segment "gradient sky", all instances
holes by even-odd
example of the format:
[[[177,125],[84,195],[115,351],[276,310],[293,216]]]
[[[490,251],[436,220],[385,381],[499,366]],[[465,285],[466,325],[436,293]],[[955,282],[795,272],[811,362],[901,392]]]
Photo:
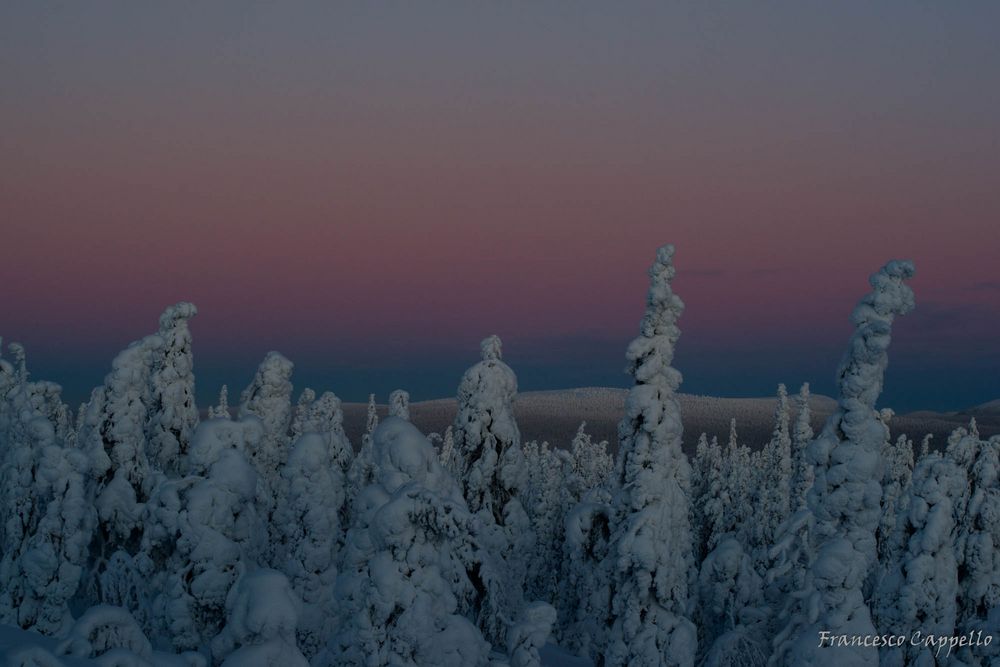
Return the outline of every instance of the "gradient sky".
[[[854,303],[867,291],[866,277],[889,258],[913,258],[918,309],[896,324],[884,402],[900,410],[962,408],[1000,395],[1000,2],[964,2],[578,3],[287,3],[3,2],[0,10],[0,335],[25,343],[34,376],[59,381],[74,402],[101,380],[118,348],[153,330],[164,305],[190,299],[202,311],[193,323],[200,403],[208,403],[222,381],[238,392],[266,351],[277,348],[297,363],[296,381],[355,400],[403,386],[417,399],[451,395],[483,336],[497,332],[524,389],[623,384],[624,347],[637,330],[655,247],[667,241],[677,245],[677,290],[687,304],[676,363],[685,375],[684,391],[722,395],[769,395],[779,380],[830,394]]]

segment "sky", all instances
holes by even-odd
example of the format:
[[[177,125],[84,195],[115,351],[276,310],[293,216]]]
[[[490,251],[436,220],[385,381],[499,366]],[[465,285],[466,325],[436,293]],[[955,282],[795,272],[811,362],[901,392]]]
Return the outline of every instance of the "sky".
[[[624,348],[637,331],[656,247],[669,241],[677,247],[675,288],[686,304],[676,361],[687,392],[731,396],[771,395],[779,381],[829,394],[851,328],[849,313],[868,288],[867,277],[890,258],[914,259],[917,309],[896,323],[882,404],[901,410],[962,408],[1000,397],[1000,39],[1000,4],[912,2],[609,3],[499,3],[3,2],[0,11],[0,336],[26,345],[33,376],[60,382],[69,401],[80,401],[101,381],[118,349],[154,330],[162,308],[183,299],[201,311],[192,323],[199,402],[208,405],[223,382],[241,390],[266,352],[276,348],[296,363],[295,383],[359,400],[403,386],[416,400],[453,395],[463,370],[477,360],[479,339],[496,332],[524,390],[594,385],[626,387]]]

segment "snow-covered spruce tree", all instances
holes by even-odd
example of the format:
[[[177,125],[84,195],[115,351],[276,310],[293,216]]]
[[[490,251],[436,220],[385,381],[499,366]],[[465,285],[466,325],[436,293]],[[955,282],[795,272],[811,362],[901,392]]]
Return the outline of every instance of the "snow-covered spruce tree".
[[[196,307],[189,302],[182,302],[167,308],[160,317],[158,336],[161,340],[151,358],[150,401],[147,429],[147,458],[156,469],[164,471],[178,471],[181,458],[185,453],[192,433],[198,421],[198,411],[195,399],[195,381],[193,370],[192,339],[187,321],[198,313]]]
[[[452,471],[452,464],[455,452],[454,445],[453,426],[448,426],[445,431],[442,441],[439,456],[441,464],[444,468],[450,472]]]
[[[77,440],[78,445],[86,454],[90,462],[93,481],[91,492],[99,514],[98,549],[106,558],[117,548],[123,547],[133,553],[141,535],[141,509],[154,483],[154,476],[146,453],[149,449],[146,436],[146,427],[151,402],[150,379],[151,353],[161,342],[155,337],[148,337],[141,341],[132,343],[113,360],[111,372],[105,378],[104,386],[93,391]]]
[[[572,456],[572,474],[568,484],[575,501],[579,501],[591,490],[607,486],[614,469],[614,459],[608,452],[608,441],[595,442],[591,436],[586,432],[586,422],[582,422],[579,427],[571,443],[570,452]]]
[[[626,399],[625,414],[619,426],[620,454],[616,470],[607,571],[609,576],[610,604],[606,622],[610,627],[607,644],[603,651],[603,664],[640,666],[693,665],[697,648],[697,630],[689,618],[692,611],[692,586],[696,568],[693,558],[688,503],[690,491],[690,466],[681,448],[682,428],[680,409],[675,393],[681,382],[681,374],[670,365],[680,332],[676,324],[684,305],[672,290],[674,247],[670,244],[660,248],[650,272],[651,286],[639,336],[630,343],[627,353],[628,371],[636,380]]]
[[[605,568],[609,565],[608,552],[611,529],[610,519],[611,513],[610,494],[600,486],[567,512],[565,524],[564,582],[558,607],[561,614],[560,625],[561,644],[579,655],[598,656],[607,642],[610,592],[609,581]]]
[[[787,392],[784,384],[779,384],[772,437],[761,452],[760,456],[762,465],[757,488],[760,501],[757,507],[759,514],[759,520],[752,523],[756,527],[755,543],[757,547],[756,552],[750,554],[759,572],[766,571],[767,549],[774,544],[779,526],[786,521],[789,515],[790,500],[789,496],[791,479],[791,440],[789,430],[789,409]]]
[[[0,411],[3,415],[0,425],[0,498],[0,613],[0,622],[53,635],[64,629],[72,620],[67,604],[79,586],[94,523],[92,506],[87,502],[85,487],[88,463],[82,452],[67,445],[50,416],[64,412],[52,404],[59,396],[51,383],[28,382],[22,355],[17,368],[0,358]]]
[[[759,601],[762,593],[762,580],[756,572],[752,561],[735,538],[727,536],[705,558],[699,571],[697,619],[705,654],[703,664],[717,666],[754,665],[763,666],[766,661],[766,647],[761,645],[759,633],[756,628]]]
[[[507,643],[510,667],[541,667],[540,649],[545,645],[556,619],[556,610],[549,604],[542,602],[534,602],[527,605],[522,611],[517,621],[511,628],[508,634]]]
[[[882,449],[882,457],[884,464],[884,470],[882,482],[882,508],[878,532],[878,559],[882,564],[896,561],[896,554],[891,553],[892,534],[896,527],[900,506],[910,483],[913,469],[913,443],[907,439],[906,434],[901,434],[894,444],[887,440]]]
[[[306,422],[309,418],[310,409],[313,403],[316,399],[316,395],[315,391],[307,387],[301,393],[297,402],[293,417],[291,423],[291,436],[293,441],[305,432],[307,427]]]
[[[814,435],[811,425],[810,391],[808,383],[803,383],[796,399],[796,415],[792,432],[791,442],[792,452],[792,478],[790,492],[790,511],[795,512],[806,507],[806,495],[813,482],[813,468],[807,456],[807,448]]]
[[[505,600],[490,596],[478,602],[477,622],[489,641],[499,643],[504,640],[507,622],[514,617],[520,607],[528,563],[528,555],[532,553],[535,539],[529,518],[520,500],[527,484],[527,472],[520,443],[520,435],[513,413],[513,403],[518,387],[513,370],[502,361],[501,340],[496,336],[490,336],[481,342],[482,361],[466,370],[458,389],[458,409],[454,424],[456,468],[469,509],[479,520],[478,540],[499,557],[508,583],[503,591]]]
[[[361,445],[357,454],[351,462],[347,477],[348,489],[347,499],[348,515],[353,514],[354,499],[373,481],[375,472],[373,460],[372,443],[372,435],[379,422],[374,394],[370,394],[368,403],[366,419],[366,429],[362,437]]]
[[[356,501],[354,520],[345,543],[344,565],[337,584],[338,613],[337,634],[313,662],[314,667],[403,665],[410,666],[473,667],[486,664],[490,647],[476,627],[459,613],[461,602],[476,595],[467,570],[473,545],[468,539],[473,521],[456,482],[440,466],[432,445],[412,424],[394,416],[381,421],[372,436],[375,477]]]
[[[745,551],[750,552],[753,544],[752,535],[753,522],[751,520],[755,511],[753,500],[755,489],[755,472],[749,447],[739,444],[735,419],[731,419],[728,442],[722,459],[721,478],[721,489],[718,496],[709,499],[706,510],[707,551],[713,550],[725,536],[733,535],[739,540]]]
[[[609,489],[614,468],[614,460],[608,452],[606,441],[595,442],[586,431],[586,424],[582,422],[571,445],[571,468],[564,487],[568,494],[562,522],[560,526],[563,536],[560,582],[557,591],[557,606],[560,616],[556,634],[560,637],[562,645],[581,655],[591,654],[594,647],[603,645],[602,639],[608,628],[598,625],[598,619],[603,620],[607,613],[608,602],[606,577],[598,576],[605,560],[610,531],[608,521],[611,495]]]
[[[222,631],[212,642],[212,652],[217,661],[225,659],[222,665],[233,667],[281,666],[286,667],[307,667],[309,663],[296,646],[296,628],[299,623],[300,602],[288,581],[279,571],[259,569],[242,575],[229,591],[226,600],[226,624]]]
[[[147,505],[147,526],[139,559],[140,569],[149,580],[150,611],[147,622],[151,636],[161,637],[179,650],[197,650],[217,636],[226,623],[226,600],[232,586],[240,576],[261,562],[267,537],[266,523],[256,514],[257,474],[244,453],[249,450],[259,451],[261,442],[266,436],[264,427],[256,417],[248,416],[236,421],[214,419],[201,422],[192,437],[188,459],[191,475],[182,479],[163,480]]]
[[[214,407],[209,407],[207,416],[211,419],[218,418],[231,419],[232,417],[229,409],[228,400],[228,386],[223,384],[220,390],[218,401],[218,404]]]
[[[528,477],[528,483],[525,489],[524,500],[536,539],[527,570],[529,574],[525,585],[526,597],[532,600],[555,601],[560,583],[564,536],[564,521],[570,494],[566,481],[573,459],[567,451],[549,447],[547,442],[532,441],[524,445],[524,454]]]
[[[698,441],[693,469],[692,498],[692,529],[694,536],[695,558],[700,562],[707,554],[709,550],[708,546],[713,528],[722,524],[721,514],[724,510],[722,496],[723,487],[722,466],[722,451],[715,437],[710,442],[703,432]]]
[[[408,421],[410,420],[409,405],[409,393],[401,389],[392,391],[389,397],[388,412],[389,416],[394,416]]]
[[[881,450],[889,431],[874,407],[882,388],[893,319],[914,308],[913,291],[903,282],[914,274],[913,264],[907,261],[891,261],[869,279],[873,290],[861,300],[851,316],[856,329],[837,375],[840,393],[838,408],[827,421],[821,434],[809,446],[809,456],[815,467],[815,481],[807,496],[808,508],[816,517],[813,539],[814,554],[805,591],[801,592],[801,609],[789,616],[790,627],[786,627],[776,640],[772,663],[778,665],[877,665],[879,656],[873,647],[853,647],[825,650],[817,645],[817,631],[853,635],[876,634],[863,590],[876,561],[876,536],[880,515],[882,469]]]
[[[129,666],[151,664],[153,650],[151,644],[136,621],[125,608],[107,605],[95,605],[87,610],[77,619],[56,648],[56,655],[83,658],[98,659],[100,664],[109,664]]]
[[[340,463],[335,459],[327,441],[322,433],[310,432],[302,435],[296,440],[286,465],[282,470],[286,490],[272,517],[281,541],[275,548],[275,561],[288,578],[294,591],[303,603],[298,630],[299,645],[306,656],[312,657],[334,632],[334,589],[337,574],[336,559],[342,540],[341,515],[345,499],[345,475]]]
[[[273,491],[278,485],[281,467],[287,459],[289,443],[289,430],[292,414],[291,404],[293,363],[279,353],[272,351],[267,354],[259,366],[252,382],[242,393],[238,417],[254,416],[260,420],[264,428],[264,437],[257,446],[253,446],[245,453],[258,474],[261,487],[259,498],[261,509],[268,512],[273,508],[274,496]]]
[[[920,453],[918,458],[922,458],[928,454],[930,450],[930,443],[933,438],[933,434],[926,434],[922,440],[920,449]]]
[[[960,570],[958,604],[958,629],[960,633],[979,631],[994,637],[1000,630],[1000,481],[1000,435],[985,441],[981,439],[973,421],[968,429],[960,428],[951,434],[945,456],[967,472],[968,484],[961,498],[956,499],[956,556]],[[967,665],[987,665],[1000,659],[1000,647],[972,646],[959,649],[959,658]]]
[[[876,609],[880,630],[886,634],[909,636],[917,628],[922,634],[949,637],[956,635],[958,586],[958,568],[955,549],[956,528],[954,499],[963,497],[967,487],[966,472],[952,461],[936,453],[923,459],[914,472],[909,500],[899,511],[897,533],[894,537],[900,544],[897,560],[890,564],[879,583]],[[889,667],[946,664],[945,656],[936,656],[937,647],[913,646],[909,641],[900,647],[882,647],[880,664]]]

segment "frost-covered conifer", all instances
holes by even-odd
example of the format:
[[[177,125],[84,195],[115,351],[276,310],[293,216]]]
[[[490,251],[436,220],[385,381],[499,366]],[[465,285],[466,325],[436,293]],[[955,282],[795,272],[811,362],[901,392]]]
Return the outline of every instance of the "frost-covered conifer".
[[[710,498],[707,503],[706,516],[707,550],[713,550],[726,535],[733,535],[739,540],[745,551],[751,551],[753,543],[752,536],[753,523],[751,519],[755,511],[753,500],[756,480],[751,451],[747,446],[739,443],[735,419],[731,419],[728,442],[722,459],[720,479],[720,491],[717,497]]]
[[[682,426],[676,394],[682,375],[670,365],[680,332],[676,324],[684,305],[672,290],[674,247],[668,244],[660,248],[650,272],[651,282],[646,311],[638,336],[627,349],[628,371],[636,380],[626,399],[625,415],[619,426],[620,456],[616,470],[612,526],[607,566],[611,596],[607,619],[610,629],[603,655],[605,665],[693,665],[697,648],[697,632],[690,618],[693,593],[691,586],[695,570],[689,516],[690,466],[681,448]]]
[[[968,484],[961,497],[954,500],[956,508],[956,557],[960,570],[958,598],[958,630],[962,633],[979,631],[994,637],[1000,629],[1000,481],[1000,435],[985,441],[981,439],[973,420],[968,429],[960,428],[951,434],[945,456],[967,472]],[[969,665],[987,665],[1000,659],[1000,647],[971,646],[959,650],[959,658]]]
[[[305,425],[309,418],[309,414],[313,403],[316,399],[316,392],[310,388],[305,388],[301,393],[297,402],[293,418],[291,424],[291,435],[293,441],[305,432],[309,426]]]
[[[442,441],[439,457],[441,463],[444,468],[450,472],[452,471],[452,464],[454,460],[454,439],[452,426],[448,426],[445,431]]]
[[[610,593],[609,580],[605,568],[609,565],[608,552],[611,531],[610,516],[610,493],[598,487],[568,512],[565,523],[566,538],[564,559],[566,566],[559,608],[564,617],[560,621],[562,645],[581,655],[598,656],[607,642]]]
[[[228,403],[228,386],[224,383],[220,390],[217,406],[208,408],[208,417],[211,419],[217,418],[230,419],[232,418]]]
[[[388,414],[408,421],[410,420],[409,405],[409,393],[401,389],[390,392],[388,408]]]
[[[790,511],[795,512],[802,509],[806,506],[806,495],[813,482],[813,468],[807,456],[807,448],[814,436],[811,424],[810,391],[808,383],[803,383],[796,399],[796,406],[797,412],[792,433],[791,443],[792,449],[792,478],[790,492]]]
[[[98,538],[101,551],[109,555],[115,549],[129,542],[134,543],[141,532],[141,509],[154,483],[154,476],[146,453],[149,449],[146,437],[146,429],[152,397],[150,389],[150,372],[151,356],[162,342],[153,336],[130,345],[116,357],[102,387],[94,390],[78,438],[78,446],[88,455],[93,481],[92,492],[100,521]]]
[[[260,569],[243,575],[230,590],[225,601],[226,624],[223,630],[212,642],[212,651],[217,660],[225,659],[222,665],[233,667],[308,667],[308,662],[296,646],[296,630],[299,620],[300,602],[288,581],[279,571]]]
[[[501,642],[505,637],[507,619],[512,618],[520,606],[528,562],[527,555],[533,552],[535,539],[529,518],[520,500],[527,484],[527,471],[520,443],[520,435],[513,413],[513,403],[518,387],[513,370],[502,361],[501,340],[496,336],[490,336],[481,342],[482,360],[465,371],[458,390],[458,409],[454,424],[456,467],[468,506],[480,521],[479,539],[498,555],[506,571],[508,603],[492,600],[480,608],[479,624],[490,641]]]
[[[614,460],[607,450],[608,446],[607,441],[595,442],[591,436],[586,432],[586,422],[582,422],[579,427],[571,443],[570,452],[572,456],[572,475],[569,483],[576,501],[580,500],[591,490],[607,486],[614,469]]]
[[[693,475],[692,494],[692,528],[694,533],[696,558],[700,560],[708,553],[708,544],[711,539],[712,531],[722,524],[723,502],[722,450],[719,446],[716,437],[709,441],[706,434],[702,433],[698,442],[693,470],[698,472]]]
[[[789,410],[787,392],[784,384],[779,384],[772,437],[761,452],[761,466],[758,482],[758,520],[753,523],[756,528],[755,539],[757,550],[751,555],[760,572],[766,560],[766,552],[775,541],[779,526],[787,520],[790,512],[790,490],[792,466],[791,461],[791,440],[789,430]]]
[[[127,666],[151,664],[153,655],[152,646],[139,625],[127,609],[109,605],[95,605],[89,609],[74,623],[56,649],[56,654],[84,658],[98,658],[100,664],[110,664]]]
[[[564,536],[564,520],[571,491],[565,482],[572,467],[572,457],[568,452],[550,447],[547,442],[532,441],[524,445],[525,462],[528,473],[528,482],[524,494],[524,500],[536,539],[527,569],[529,574],[526,584],[526,595],[527,599],[554,601],[557,596],[561,573]]]
[[[919,457],[921,458],[925,456],[929,453],[930,447],[930,443],[933,437],[933,434],[926,434],[922,440],[921,445]]]
[[[896,555],[891,553],[891,536],[896,527],[900,506],[904,499],[904,494],[910,483],[914,464],[912,442],[903,434],[893,443],[887,441],[882,449],[882,457],[884,464],[884,470],[882,482],[882,507],[878,535],[878,558],[881,563],[894,562]]]
[[[923,459],[914,471],[909,502],[899,510],[896,540],[900,543],[899,555],[879,584],[877,614],[882,632],[910,637],[916,628],[924,635],[950,637],[956,634],[958,585],[958,568],[955,549],[956,528],[954,499],[961,499],[966,492],[967,482],[965,471],[950,459],[934,454]],[[936,647],[913,646],[909,641],[901,647],[882,647],[880,664],[889,667],[944,664],[935,660]]]
[[[764,656],[766,647],[760,645],[760,635],[751,629],[757,620],[757,608],[762,592],[762,580],[756,572],[752,561],[735,538],[726,537],[706,557],[701,566],[698,579],[698,610],[697,617],[708,664],[721,666],[726,665],[755,664],[751,656]],[[736,655],[731,653],[734,647],[739,649]],[[742,641],[734,641],[737,636],[742,637]],[[763,665],[764,661],[759,659],[756,664]]]
[[[349,514],[355,498],[371,483],[374,477],[374,469],[372,447],[372,435],[379,422],[374,394],[370,394],[368,403],[366,419],[366,429],[362,437],[361,447],[350,465],[347,476],[348,488],[348,501]]]
[[[545,645],[556,619],[556,610],[549,604],[542,602],[534,602],[527,605],[521,613],[517,621],[511,628],[508,634],[507,644],[510,661],[510,667],[541,667],[540,649]]]
[[[820,629],[836,634],[876,635],[863,590],[876,561],[876,536],[880,515],[882,469],[881,450],[889,431],[875,409],[888,360],[887,351],[893,319],[914,308],[913,291],[903,282],[914,274],[913,263],[893,260],[869,278],[873,291],[864,297],[851,315],[856,328],[837,375],[840,392],[838,409],[831,415],[818,438],[810,444],[808,455],[815,467],[815,481],[807,497],[808,508],[816,517],[813,540],[815,549],[805,590],[801,594],[802,609],[788,618],[791,625],[780,634],[772,660],[773,664],[852,665],[877,665],[879,656],[873,647],[849,647],[834,651],[819,648],[816,638]]]
[[[300,436],[294,445],[287,464],[282,470],[286,492],[277,505],[273,519],[281,541],[275,548],[275,561],[288,578],[295,593],[304,602],[298,629],[299,646],[307,656],[313,656],[333,633],[334,589],[337,574],[336,559],[342,539],[340,520],[345,498],[345,480],[343,468],[335,459],[322,433],[310,432]]]
[[[254,416],[260,420],[264,428],[264,436],[258,444],[249,448],[246,455],[259,476],[261,485],[260,498],[261,508],[268,511],[273,508],[274,490],[278,485],[281,467],[287,459],[291,416],[292,373],[293,363],[276,351],[267,354],[259,366],[252,382],[242,393],[238,417]]]
[[[185,454],[192,433],[198,421],[198,411],[195,399],[195,380],[193,372],[192,340],[187,321],[198,313],[196,307],[192,303],[182,302],[167,308],[160,317],[158,337],[160,341],[152,355],[150,380],[151,390],[148,423],[147,456],[152,466],[163,471],[175,471],[179,469],[181,456]]]
[[[4,419],[0,421],[0,479],[2,503],[0,512],[0,622],[51,634],[62,631],[72,620],[67,604],[78,587],[86,560],[94,519],[92,507],[87,501],[85,487],[88,465],[87,457],[79,450],[67,446],[50,417],[63,411],[53,407],[53,401],[58,401],[57,386],[50,383],[28,383],[22,354],[17,368],[0,359],[0,391],[4,400]]]
[[[412,424],[394,416],[381,422],[372,436],[375,478],[356,501],[356,510],[345,547],[344,568],[337,585],[339,608],[336,636],[314,661],[315,667],[362,665],[430,665],[468,667],[486,664],[489,646],[476,627],[459,613],[461,602],[473,598],[476,591],[467,569],[474,546],[468,539],[473,521],[457,484],[440,466],[432,445]]]
[[[169,640],[177,650],[193,650],[203,646],[219,634],[226,622],[225,606],[230,589],[239,577],[260,562],[267,537],[265,522],[256,514],[257,474],[244,453],[249,450],[260,451],[260,441],[266,437],[264,427],[257,418],[248,416],[237,421],[214,419],[200,423],[193,435],[188,458],[191,477],[163,480],[147,505],[148,526],[144,535],[141,565],[150,578],[155,634]]]

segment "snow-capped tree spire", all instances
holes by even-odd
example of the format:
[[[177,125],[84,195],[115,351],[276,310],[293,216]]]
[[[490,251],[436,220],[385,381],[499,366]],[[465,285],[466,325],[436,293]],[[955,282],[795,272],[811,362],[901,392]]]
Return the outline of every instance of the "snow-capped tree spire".
[[[784,384],[779,384],[774,419],[774,428],[772,437],[762,452],[762,476],[759,487],[761,500],[761,520],[754,523],[758,528],[757,543],[761,548],[758,553],[750,553],[759,567],[764,563],[768,546],[773,544],[780,525],[786,521],[789,515],[790,497],[789,491],[791,474],[791,441],[789,431],[789,409],[787,392]]]
[[[676,394],[682,376],[671,364],[680,331],[676,323],[683,310],[683,302],[672,290],[674,246],[661,246],[650,272],[651,285],[639,336],[627,347],[627,372],[636,379],[625,403],[625,415],[619,425],[620,451],[616,472],[616,487],[612,505],[612,531],[606,565],[610,578],[609,634],[603,664],[655,666],[672,665],[693,665],[697,648],[697,632],[690,619],[694,565],[689,517],[690,466],[681,448],[682,428],[680,409]]]
[[[228,399],[228,386],[224,383],[220,390],[217,406],[209,409],[209,418],[218,418],[231,419],[232,417],[229,410]]]
[[[186,452],[193,431],[198,422],[198,411],[195,399],[195,380],[193,372],[192,338],[187,322],[198,313],[193,303],[181,302],[167,308],[160,317],[158,335],[161,341],[152,357],[150,380],[151,388],[151,402],[149,412],[148,458],[155,467],[161,470],[178,469],[180,457]]]
[[[826,423],[821,434],[809,446],[809,456],[815,467],[815,481],[807,496],[808,508],[817,517],[813,537],[817,553],[811,567],[811,591],[802,596],[814,612],[797,614],[781,637],[772,661],[778,664],[827,664],[878,665],[878,652],[872,647],[853,647],[830,652],[816,646],[818,628],[834,634],[877,635],[862,590],[876,561],[876,533],[880,518],[882,468],[881,449],[888,436],[888,428],[874,406],[882,390],[892,323],[895,317],[909,312],[915,304],[912,290],[903,282],[915,273],[911,261],[891,261],[869,279],[873,290],[860,301],[851,318],[856,328],[838,372],[839,406]]]
[[[811,416],[809,383],[803,383],[796,399],[797,412],[792,433],[792,478],[790,492],[790,509],[794,512],[806,506],[806,495],[813,482],[813,470],[806,454],[806,450],[814,435],[810,422]]]
[[[378,418],[375,395],[373,392],[369,397],[366,415],[366,428],[365,433],[369,435],[373,433],[378,424],[379,419]]]
[[[8,345],[8,350],[12,355],[17,372],[18,383],[25,384],[29,376],[26,363],[26,352],[24,347],[21,343],[13,342]]]
[[[401,389],[397,389],[390,393],[388,409],[389,415],[398,417],[406,421],[410,421],[409,404],[409,393]]]
[[[513,370],[502,361],[501,342],[498,336],[490,336],[481,342],[482,360],[469,368],[463,375],[457,394],[458,409],[454,423],[454,469],[459,477],[469,509],[482,522],[481,538],[492,552],[498,554],[509,583],[502,592],[507,597],[501,601],[490,595],[485,607],[477,611],[479,624],[488,640],[498,642],[502,640],[507,622],[513,619],[520,605],[529,554],[533,551],[535,539],[530,520],[520,500],[529,481],[520,440],[520,432],[514,417],[513,404],[517,391],[517,381]]]

